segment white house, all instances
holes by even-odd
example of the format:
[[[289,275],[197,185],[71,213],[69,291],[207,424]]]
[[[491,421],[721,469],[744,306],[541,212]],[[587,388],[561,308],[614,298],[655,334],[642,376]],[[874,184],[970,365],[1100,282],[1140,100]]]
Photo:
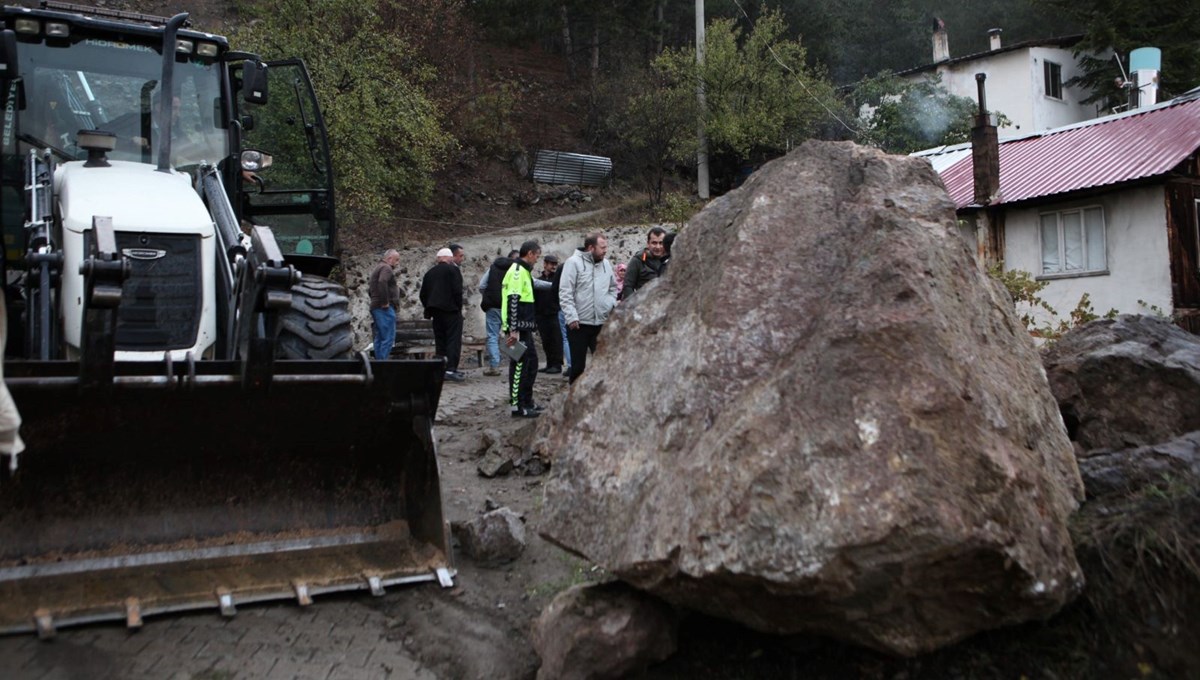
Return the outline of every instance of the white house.
[[[1199,88],[1186,96],[1160,104],[999,143],[999,191],[987,205],[977,203],[972,156],[947,154],[954,161],[938,169],[969,237],[979,233],[979,251],[987,260],[1003,259],[1005,270],[1024,270],[1048,284],[1040,295],[1063,316],[1071,311],[1086,292],[1096,312],[1175,314],[1185,328],[1200,333],[1200,92]]]
[[[990,30],[991,47],[989,51],[950,58],[946,30],[939,20],[935,24],[933,44],[933,62],[897,73],[900,79],[917,82],[935,74],[940,76],[942,85],[953,95],[975,99],[977,92],[975,74],[987,74],[988,110],[1008,117],[1012,124],[998,130],[1001,138],[1024,135],[1095,118],[1100,112],[1094,104],[1083,104],[1090,92],[1066,82],[1083,72],[1071,50],[1084,36],[1074,35],[1002,45],[999,28]]]

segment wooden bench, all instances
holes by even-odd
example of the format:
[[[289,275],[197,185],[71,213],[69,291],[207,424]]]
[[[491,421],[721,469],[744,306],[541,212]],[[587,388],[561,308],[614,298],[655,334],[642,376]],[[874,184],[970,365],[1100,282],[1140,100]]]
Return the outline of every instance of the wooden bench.
[[[390,357],[399,359],[410,358],[432,358],[436,352],[435,340],[431,320],[427,319],[398,319],[396,323],[396,334],[395,343]],[[462,349],[464,353],[475,353],[477,364],[481,368],[484,364],[484,358],[485,345],[471,336],[464,336]]]

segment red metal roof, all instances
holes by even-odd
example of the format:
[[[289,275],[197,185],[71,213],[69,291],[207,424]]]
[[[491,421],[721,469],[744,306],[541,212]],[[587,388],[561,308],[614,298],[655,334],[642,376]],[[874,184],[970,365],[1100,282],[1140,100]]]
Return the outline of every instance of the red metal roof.
[[[1046,132],[1040,135],[1000,142],[1000,205],[1156,176],[1168,172],[1200,147],[1200,97],[1166,103],[1146,110],[1114,116]],[[957,207],[962,208],[974,203],[972,160],[969,155],[944,170],[940,175]]]

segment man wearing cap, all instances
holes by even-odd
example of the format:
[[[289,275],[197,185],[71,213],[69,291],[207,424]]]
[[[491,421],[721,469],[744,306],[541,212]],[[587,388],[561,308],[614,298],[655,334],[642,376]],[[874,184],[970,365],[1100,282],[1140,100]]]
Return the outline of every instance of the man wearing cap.
[[[463,283],[460,268],[454,263],[455,253],[449,248],[442,248],[436,253],[437,263],[426,272],[422,281],[419,297],[424,309],[424,316],[432,320],[436,352],[447,359],[445,379],[455,381],[463,381],[466,377],[458,369],[461,353],[463,319],[462,315],[463,299]]]
[[[546,357],[546,367],[540,371],[549,374],[561,373],[563,364],[563,339],[560,332],[559,317],[560,307],[557,290],[554,284],[557,279],[556,273],[559,262],[558,256],[549,253],[543,257],[543,272],[535,283],[534,293],[535,309],[537,325]],[[546,285],[536,286],[543,281]]]

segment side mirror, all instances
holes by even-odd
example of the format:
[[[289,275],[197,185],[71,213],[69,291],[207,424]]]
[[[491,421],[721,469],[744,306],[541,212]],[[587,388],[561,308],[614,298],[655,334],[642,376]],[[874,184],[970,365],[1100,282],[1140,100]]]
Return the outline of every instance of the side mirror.
[[[0,35],[0,80],[13,80],[20,77],[18,60],[17,55],[17,46],[15,34],[14,30],[4,30]]]
[[[241,152],[240,159],[240,164],[243,171],[254,173],[264,170],[272,165],[273,159],[271,155],[255,149],[248,149]]]
[[[266,104],[268,100],[268,84],[267,65],[263,62],[255,60],[247,60],[243,62],[242,75],[242,92],[244,101],[255,104]]]

